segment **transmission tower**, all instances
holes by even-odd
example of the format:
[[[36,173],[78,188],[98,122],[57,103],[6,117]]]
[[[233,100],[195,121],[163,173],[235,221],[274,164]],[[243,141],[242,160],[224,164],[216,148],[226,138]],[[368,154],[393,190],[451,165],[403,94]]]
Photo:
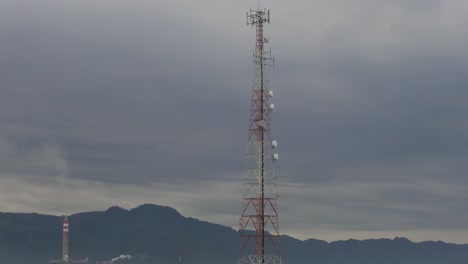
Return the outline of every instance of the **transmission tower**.
[[[276,178],[273,168],[274,163],[280,157],[273,151],[279,144],[271,137],[271,115],[275,105],[268,102],[273,96],[273,91],[269,89],[268,81],[265,72],[266,66],[274,66],[274,60],[270,50],[264,49],[269,40],[263,36],[263,26],[270,21],[270,10],[262,9],[258,3],[257,9],[247,12],[247,25],[255,26],[256,32],[256,43],[253,57],[254,71],[250,113],[250,122],[248,134],[247,159],[247,173],[244,184],[243,203],[241,216],[239,222],[240,243],[238,264],[282,264],[279,249],[279,232],[277,203],[278,197],[276,186]]]

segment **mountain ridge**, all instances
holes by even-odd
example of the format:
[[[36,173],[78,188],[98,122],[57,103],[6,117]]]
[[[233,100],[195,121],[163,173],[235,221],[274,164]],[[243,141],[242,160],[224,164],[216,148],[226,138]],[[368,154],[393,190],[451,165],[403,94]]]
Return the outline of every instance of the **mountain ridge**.
[[[136,256],[135,263],[159,263],[176,264],[180,255],[187,263],[200,264],[224,262],[234,264],[237,260],[238,232],[229,227],[184,216],[172,207],[153,204],[143,204],[128,210],[117,206],[113,206],[104,211],[82,212],[70,215],[70,254],[77,259],[106,260],[124,254]],[[333,264],[350,263],[370,264],[377,263],[406,263],[410,264],[425,263],[463,263],[468,257],[468,245],[448,243],[441,241],[431,241],[415,242],[403,237],[358,240],[352,239],[329,242],[313,238],[302,240],[283,234],[281,238],[283,262],[289,264],[316,262]],[[35,213],[0,213],[0,263],[22,264],[27,263],[46,263],[50,259],[57,259],[61,254],[61,229],[62,217]]]

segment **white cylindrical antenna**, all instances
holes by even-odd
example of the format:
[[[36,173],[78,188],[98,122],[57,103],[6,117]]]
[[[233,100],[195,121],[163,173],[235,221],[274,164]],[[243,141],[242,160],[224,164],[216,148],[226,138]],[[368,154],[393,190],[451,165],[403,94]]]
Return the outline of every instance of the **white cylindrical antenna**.
[[[268,95],[271,99],[272,98],[274,94],[272,90],[271,89],[268,93]]]
[[[274,110],[275,106],[273,103],[269,105],[269,108],[272,112]]]
[[[279,154],[276,153],[272,155],[273,161],[275,161],[279,160]]]
[[[273,148],[279,147],[278,146],[278,141],[274,140],[273,139],[272,143],[271,143]]]

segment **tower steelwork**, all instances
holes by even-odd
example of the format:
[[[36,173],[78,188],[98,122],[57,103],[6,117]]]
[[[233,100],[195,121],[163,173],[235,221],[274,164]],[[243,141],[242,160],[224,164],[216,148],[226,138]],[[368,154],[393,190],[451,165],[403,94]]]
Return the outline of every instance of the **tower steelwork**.
[[[266,66],[274,66],[274,60],[270,50],[265,49],[268,39],[264,37],[263,30],[265,24],[270,22],[270,10],[262,9],[259,4],[257,8],[247,13],[247,24],[256,28],[256,43],[253,57],[254,73],[250,112],[250,121],[248,133],[247,160],[247,172],[244,184],[243,203],[241,216],[239,222],[240,239],[238,264],[281,264],[281,259],[279,249],[279,231],[277,201],[278,197],[276,185],[276,178],[273,168],[274,163],[279,157],[273,150],[279,145],[271,136],[271,116],[275,106],[269,102],[274,92],[270,90],[265,70]]]

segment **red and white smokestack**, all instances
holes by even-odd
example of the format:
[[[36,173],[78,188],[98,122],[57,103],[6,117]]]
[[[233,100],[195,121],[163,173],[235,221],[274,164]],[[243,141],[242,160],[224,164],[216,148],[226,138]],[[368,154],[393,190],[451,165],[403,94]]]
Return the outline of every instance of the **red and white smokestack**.
[[[66,216],[64,217],[63,226],[63,258],[64,262],[68,262],[69,253],[68,250],[68,238],[69,228],[68,217]]]
[[[65,216],[63,224],[63,233],[68,233],[69,229],[69,225],[68,221],[67,216]]]

